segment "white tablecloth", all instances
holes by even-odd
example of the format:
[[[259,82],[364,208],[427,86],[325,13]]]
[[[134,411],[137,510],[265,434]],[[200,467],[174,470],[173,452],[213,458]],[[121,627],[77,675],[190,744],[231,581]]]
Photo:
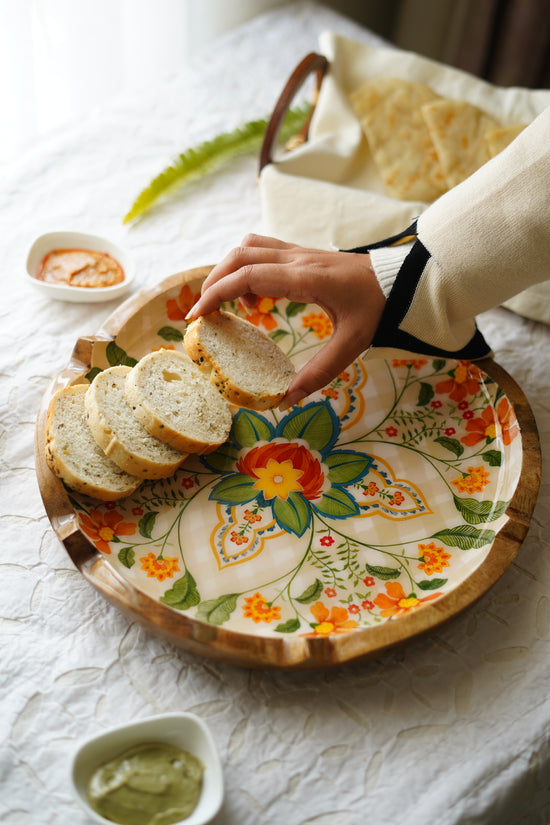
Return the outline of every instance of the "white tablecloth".
[[[291,69],[306,52],[316,49],[319,33],[327,28],[375,44],[375,37],[324,8],[305,1],[267,14],[222,39],[194,64],[152,94],[95,114],[34,147],[9,172],[0,192],[3,293],[0,311],[0,439],[1,609],[0,822],[75,825],[88,821],[72,798],[67,772],[75,741],[121,722],[176,709],[195,712],[208,722],[223,760],[227,796],[215,825],[382,823],[530,823],[546,823],[550,817],[550,699],[550,525],[549,478],[546,472],[531,528],[515,562],[482,601],[447,626],[373,662],[317,673],[247,671],[196,657],[150,635],[122,616],[83,580],[49,526],[35,479],[33,444],[36,410],[50,381],[68,359],[77,336],[95,333],[114,306],[52,303],[28,286],[23,276],[26,253],[34,237],[45,231],[76,228],[118,239],[132,251],[137,265],[137,288],[152,285],[175,271],[216,261],[248,231],[261,229],[255,158],[247,158],[171,200],[135,226],[124,228],[120,221],[139,189],[183,148],[270,111]],[[550,392],[547,372],[550,330],[498,308],[481,317],[481,327],[495,349],[497,359],[523,387],[534,410],[549,468]]]

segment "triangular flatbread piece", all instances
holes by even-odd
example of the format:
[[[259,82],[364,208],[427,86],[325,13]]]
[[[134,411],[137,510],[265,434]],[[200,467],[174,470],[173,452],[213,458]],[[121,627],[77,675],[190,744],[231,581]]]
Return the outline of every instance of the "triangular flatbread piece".
[[[484,138],[485,132],[490,129],[498,127],[498,123],[477,107],[465,101],[443,99],[422,105],[422,114],[426,123],[449,188],[453,187],[468,177],[487,161],[490,157]]]
[[[427,86],[397,78],[384,77],[369,81],[350,94],[350,101],[365,133],[373,159],[390,195],[398,199],[431,202],[444,192],[447,187],[433,144],[421,112],[422,105],[429,101],[437,100],[438,96]]]
[[[498,154],[510,144],[523,130],[527,124],[515,124],[510,126],[491,129],[485,132],[484,138],[491,158]]]

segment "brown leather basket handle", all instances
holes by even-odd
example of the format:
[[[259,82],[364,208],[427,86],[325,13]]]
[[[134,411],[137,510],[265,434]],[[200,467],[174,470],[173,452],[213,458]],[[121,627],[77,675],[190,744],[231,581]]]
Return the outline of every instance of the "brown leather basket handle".
[[[306,141],[315,106],[324,76],[329,66],[329,62],[323,55],[316,53],[309,53],[297,66],[289,78],[276,104],[266,129],[260,154],[259,173],[268,164],[272,162],[273,149],[285,115],[295,96],[311,73],[315,72],[317,76],[317,85],[313,103],[306,122],[296,137]]]

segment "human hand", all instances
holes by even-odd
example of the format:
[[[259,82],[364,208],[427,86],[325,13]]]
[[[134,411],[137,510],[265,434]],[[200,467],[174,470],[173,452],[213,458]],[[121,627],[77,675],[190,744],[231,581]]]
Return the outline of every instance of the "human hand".
[[[326,312],[333,325],[333,334],[329,340],[296,375],[280,405],[280,409],[286,409],[329,383],[370,345],[380,320],[385,303],[385,299],[367,254],[309,249],[268,237],[248,234],[240,246],[232,251],[215,267],[204,281],[200,298],[188,314],[187,321],[215,311],[224,302],[240,297],[245,305],[252,305],[257,295],[276,298],[283,297],[293,301],[316,304]]]

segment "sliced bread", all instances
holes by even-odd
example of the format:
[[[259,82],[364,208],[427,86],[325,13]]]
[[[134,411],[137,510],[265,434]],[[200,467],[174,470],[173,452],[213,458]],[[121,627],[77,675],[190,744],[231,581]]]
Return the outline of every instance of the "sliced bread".
[[[60,389],[53,397],[48,410],[46,427],[45,450],[46,460],[49,467],[67,486],[76,491],[104,501],[116,500],[134,492],[143,480],[123,470],[103,452],[93,437],[86,419],[85,400],[88,385],[81,384]]]
[[[264,410],[277,406],[284,396],[295,373],[292,363],[275,342],[256,326],[234,314],[221,310],[199,318],[190,324],[185,333],[184,344],[189,357],[203,370],[210,373],[210,381],[227,400],[234,404],[256,410]]]
[[[85,405],[88,423],[95,441],[110,458],[125,471],[142,478],[156,479],[171,476],[188,456],[154,437],[139,423],[126,399],[125,392],[126,379],[131,370],[130,366],[114,366],[97,374],[86,392]]]
[[[232,418],[229,405],[210,383],[208,379],[184,352],[162,349],[145,355],[126,377],[126,397],[137,419],[149,433],[178,450],[191,453],[207,453],[216,449],[227,440],[231,426]]]

